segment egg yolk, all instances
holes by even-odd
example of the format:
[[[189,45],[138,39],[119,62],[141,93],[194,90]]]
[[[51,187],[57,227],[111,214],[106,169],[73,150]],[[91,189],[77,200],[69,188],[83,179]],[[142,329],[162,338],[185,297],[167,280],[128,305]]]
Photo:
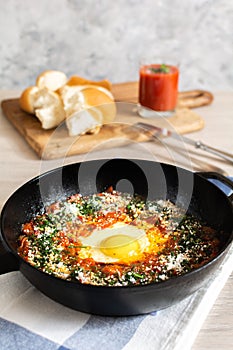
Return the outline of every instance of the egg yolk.
[[[140,246],[137,240],[127,235],[123,235],[119,234],[120,235],[114,235],[107,238],[101,241],[100,248],[100,249],[104,254],[113,258],[121,259],[137,255],[140,253]]]

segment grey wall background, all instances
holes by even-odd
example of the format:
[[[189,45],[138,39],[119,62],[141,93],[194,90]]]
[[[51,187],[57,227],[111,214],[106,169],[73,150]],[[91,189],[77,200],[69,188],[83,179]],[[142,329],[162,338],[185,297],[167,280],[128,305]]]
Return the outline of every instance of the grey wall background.
[[[58,69],[63,71],[68,75],[77,74],[90,79],[97,79],[107,78],[114,83],[138,79],[138,68],[140,60],[146,56],[150,56],[150,60],[159,61],[161,56],[165,62],[180,63],[180,90],[203,88],[215,91],[224,90],[233,91],[233,1],[223,0],[71,0],[0,0],[0,87],[14,89],[22,88],[34,84],[35,78],[40,72],[46,69]]]

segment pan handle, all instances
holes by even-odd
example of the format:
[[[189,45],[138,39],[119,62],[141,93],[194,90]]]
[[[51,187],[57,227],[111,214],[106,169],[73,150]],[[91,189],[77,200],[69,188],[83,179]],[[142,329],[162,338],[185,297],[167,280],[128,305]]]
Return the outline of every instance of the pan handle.
[[[5,249],[3,244],[1,240],[0,241],[0,275],[6,273],[13,271],[19,270],[19,261],[13,254],[9,252]]]
[[[233,181],[229,178],[224,176],[224,175],[214,172],[198,172],[195,174],[197,174],[207,179],[213,179],[217,180],[223,184],[231,190],[229,195],[227,195],[231,202],[232,201],[233,203]]]

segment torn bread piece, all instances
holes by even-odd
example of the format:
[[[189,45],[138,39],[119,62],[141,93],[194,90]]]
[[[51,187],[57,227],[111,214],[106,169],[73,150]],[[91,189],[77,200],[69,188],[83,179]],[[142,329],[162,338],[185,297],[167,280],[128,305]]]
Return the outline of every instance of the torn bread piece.
[[[59,94],[46,88],[31,87],[24,90],[20,98],[20,105],[21,109],[27,112],[35,115],[40,121],[43,129],[50,129],[58,126],[61,122],[65,120],[66,116],[61,98]]]
[[[66,123],[68,130],[70,136],[81,135],[88,133],[98,133],[102,125],[114,121],[116,114],[116,107],[113,96],[110,91],[102,87],[89,85],[79,86],[66,86],[60,91],[66,114]]]
[[[62,87],[66,84],[68,79],[65,73],[62,72],[57,70],[46,70],[39,75],[36,80],[36,86],[40,88],[44,88],[45,87],[52,91],[56,91]]]
[[[83,109],[79,111],[74,112],[70,117],[66,119],[66,123],[68,130],[70,136],[75,136],[87,134],[97,134],[99,131],[102,125],[102,117],[101,113],[93,108],[89,109]]]

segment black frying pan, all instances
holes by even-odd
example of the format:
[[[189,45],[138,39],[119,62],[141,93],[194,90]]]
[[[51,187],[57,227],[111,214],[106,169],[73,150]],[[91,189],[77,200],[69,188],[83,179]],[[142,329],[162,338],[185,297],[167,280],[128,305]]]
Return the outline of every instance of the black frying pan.
[[[23,274],[35,287],[54,300],[71,308],[85,312],[102,315],[132,315],[141,314],[168,307],[190,295],[201,287],[218,267],[223,259],[233,239],[233,216],[232,195],[228,197],[218,188],[210,182],[208,178],[216,178],[233,190],[233,183],[225,177],[215,173],[195,173],[173,166],[144,160],[110,159],[103,159],[68,165],[48,172],[33,179],[22,186],[10,197],[3,208],[1,216],[1,238],[4,246],[1,250],[0,261],[0,274],[19,269]],[[58,199],[63,199],[72,194],[79,192],[85,195],[105,190],[110,185],[120,191],[125,191],[142,195],[147,199],[169,199],[175,203],[184,207],[190,213],[202,218],[211,226],[221,231],[221,250],[216,258],[202,267],[188,273],[163,282],[142,286],[114,287],[85,285],[78,282],[66,281],[49,275],[38,270],[30,265],[17,255],[17,246],[16,241],[21,229],[21,225],[43,209],[44,205],[48,204]]]

